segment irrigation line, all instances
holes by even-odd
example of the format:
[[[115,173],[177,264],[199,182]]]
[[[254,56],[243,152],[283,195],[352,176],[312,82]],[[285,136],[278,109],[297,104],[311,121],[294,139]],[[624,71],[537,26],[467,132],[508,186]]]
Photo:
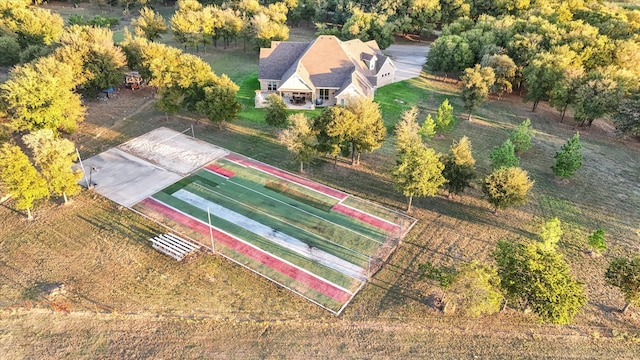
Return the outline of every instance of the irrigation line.
[[[383,241],[378,241],[364,234],[362,234],[345,226],[338,224],[314,214],[302,209],[298,208],[278,199],[272,197],[268,195],[255,190],[231,180],[232,179],[228,179],[229,182],[235,185],[239,186],[263,196],[280,203],[285,205],[296,210],[319,219],[325,222],[327,222],[335,226],[339,227],[375,242],[376,244],[380,245],[384,243]]]
[[[218,192],[212,189],[207,188],[202,185],[198,184],[197,182],[193,182],[193,184],[201,188],[206,191],[209,191],[213,193],[228,199],[229,200],[237,203],[244,207],[249,208],[253,211],[261,213],[277,221],[282,222],[288,225],[298,229],[304,232],[309,234],[317,239],[321,241],[325,241],[343,249],[368,258],[370,255],[365,254],[358,251],[319,236],[319,235],[311,232],[298,226],[278,218],[266,212],[256,208],[232,198],[228,196]]]

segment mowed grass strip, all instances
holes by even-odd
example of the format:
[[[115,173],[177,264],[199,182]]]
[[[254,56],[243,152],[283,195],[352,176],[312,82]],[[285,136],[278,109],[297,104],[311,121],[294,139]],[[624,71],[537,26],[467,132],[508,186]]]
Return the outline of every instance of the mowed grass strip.
[[[227,183],[215,190],[213,190],[195,182],[184,188],[189,192],[213,202],[256,222],[290,236],[308,245],[319,249],[363,268],[367,265],[368,258],[364,255],[330,242],[318,235],[293,225],[289,221],[290,217],[277,217],[271,214],[283,211],[283,207],[266,198],[261,198],[252,194],[247,197],[240,195],[236,199],[223,194],[223,191],[232,188],[233,184]],[[251,198],[254,200],[249,204],[244,203],[245,198]],[[232,194],[240,194],[236,191],[232,191]],[[291,212],[290,216],[296,213]]]
[[[290,198],[327,212],[330,211],[333,205],[317,201],[304,193],[290,188],[287,181],[282,180],[280,181],[269,181],[263,186],[267,189],[279,193],[283,194]]]
[[[374,254],[386,237],[386,233],[376,227],[340,213],[324,211],[300,202],[281,193],[269,190],[259,184],[237,175],[221,184],[215,191],[238,201],[253,208],[269,214],[281,221],[288,223],[317,235],[321,238],[366,255]],[[217,175],[197,172],[198,175],[206,178]],[[321,245],[317,247],[324,249]]]
[[[232,170],[241,177],[246,179],[251,180],[264,186],[271,182],[279,182],[284,185],[292,192],[316,202],[332,206],[338,203],[337,199],[317,191],[298,184],[289,180],[284,179],[255,168],[249,167],[243,167],[236,164],[225,159],[218,159],[217,164],[225,168]]]
[[[355,291],[360,283],[359,281],[328,267],[306,258],[297,253],[290,250],[237,225],[211,214],[211,222],[213,226],[237,237],[253,245],[262,250],[289,262],[314,274],[328,281],[351,291]],[[207,221],[207,211],[193,206],[164,192],[160,192],[152,197],[180,211],[206,223]]]

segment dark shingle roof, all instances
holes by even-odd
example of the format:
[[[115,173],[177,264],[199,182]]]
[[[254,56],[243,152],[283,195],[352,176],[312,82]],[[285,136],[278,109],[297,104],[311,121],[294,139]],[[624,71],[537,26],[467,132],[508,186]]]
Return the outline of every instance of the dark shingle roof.
[[[260,59],[258,77],[260,79],[279,80],[304,51],[308,47],[309,43],[293,42],[272,42],[272,48],[260,48]]]

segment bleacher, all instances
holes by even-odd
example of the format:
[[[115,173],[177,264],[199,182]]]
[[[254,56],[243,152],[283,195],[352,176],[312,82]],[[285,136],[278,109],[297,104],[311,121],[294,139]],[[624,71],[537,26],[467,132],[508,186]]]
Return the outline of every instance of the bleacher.
[[[181,260],[190,253],[198,249],[199,246],[193,244],[171,233],[157,235],[149,240],[152,242],[152,247],[161,252],[174,258],[179,261]]]

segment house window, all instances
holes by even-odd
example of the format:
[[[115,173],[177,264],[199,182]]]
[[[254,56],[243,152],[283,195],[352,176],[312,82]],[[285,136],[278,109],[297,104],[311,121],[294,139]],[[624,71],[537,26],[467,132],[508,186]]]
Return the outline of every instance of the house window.
[[[267,90],[272,91],[278,90],[277,89],[277,82],[275,81],[268,81],[267,86]]]
[[[322,99],[327,100],[329,99],[329,89],[320,89],[319,92],[320,92],[320,96],[318,96]]]

